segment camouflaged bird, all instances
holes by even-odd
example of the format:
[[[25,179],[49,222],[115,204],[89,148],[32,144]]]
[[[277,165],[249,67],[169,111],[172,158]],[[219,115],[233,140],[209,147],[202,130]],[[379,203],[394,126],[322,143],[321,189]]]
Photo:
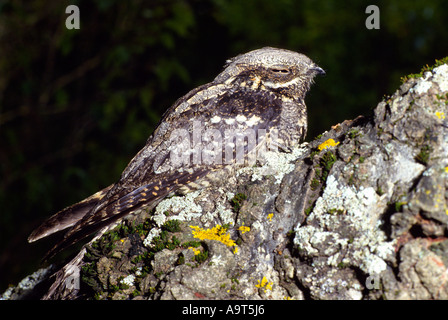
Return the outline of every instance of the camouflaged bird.
[[[230,171],[238,167],[248,165],[248,157],[264,149],[260,147],[268,142],[284,151],[288,151],[305,137],[307,128],[307,113],[304,98],[317,74],[326,74],[323,70],[305,55],[288,50],[266,47],[240,55],[228,60],[224,70],[211,82],[194,89],[178,100],[167,110],[143,149],[133,158],[122,174],[118,182],[100,191],[88,198],[55,214],[33,232],[27,239],[32,242],[59,231],[69,228],[62,240],[51,249],[46,257],[51,257],[59,251],[144,206],[152,208],[165,197],[174,193],[184,194],[192,190],[210,186],[217,181],[223,181]],[[237,140],[238,133],[247,133],[249,129],[263,134],[261,138]],[[238,161],[237,154],[242,155],[242,161]],[[237,151],[239,141],[243,148]],[[252,139],[256,143],[249,143]]]

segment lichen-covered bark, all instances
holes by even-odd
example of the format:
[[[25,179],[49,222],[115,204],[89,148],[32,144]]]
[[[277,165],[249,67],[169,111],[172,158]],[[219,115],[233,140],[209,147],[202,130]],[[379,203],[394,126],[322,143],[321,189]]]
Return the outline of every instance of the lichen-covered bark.
[[[79,269],[79,287],[69,290],[63,279],[46,298],[115,299],[448,299],[448,208],[447,204],[448,162],[448,64],[425,73],[422,78],[409,79],[390,97],[379,103],[371,117],[362,117],[336,125],[313,142],[300,145],[289,154],[273,153],[268,155],[269,162],[261,166],[239,170],[232,179],[219,186],[164,200],[151,212],[143,211],[87,246],[86,254],[71,265]]]

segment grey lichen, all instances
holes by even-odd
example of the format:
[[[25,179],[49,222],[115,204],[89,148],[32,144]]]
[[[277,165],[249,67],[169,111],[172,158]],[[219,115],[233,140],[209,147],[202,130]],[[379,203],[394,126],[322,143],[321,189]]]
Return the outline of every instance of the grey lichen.
[[[23,279],[19,282],[17,286],[11,287],[6,290],[0,297],[0,300],[10,300],[29,299],[32,295],[34,290],[36,286],[50,276],[54,270],[54,266],[50,265],[49,267],[40,269],[28,276]]]
[[[388,242],[385,234],[379,227],[379,217],[387,205],[386,195],[379,196],[373,188],[361,188],[357,191],[354,187],[341,184],[332,175],[327,178],[327,186],[323,194],[317,201],[313,210],[307,219],[309,225],[296,227],[296,235],[293,242],[301,248],[303,254],[309,257],[322,255],[326,257],[326,263],[331,266],[336,266],[341,263],[352,264],[359,267],[367,274],[380,273],[386,269],[385,259],[391,260],[394,252],[394,241]],[[343,213],[338,215],[330,214],[331,210],[337,210]]]

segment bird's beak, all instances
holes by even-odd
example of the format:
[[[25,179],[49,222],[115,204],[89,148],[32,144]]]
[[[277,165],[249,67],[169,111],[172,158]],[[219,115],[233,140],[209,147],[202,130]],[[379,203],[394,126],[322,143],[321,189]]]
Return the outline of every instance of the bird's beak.
[[[326,72],[321,68],[317,66],[310,68],[309,71],[310,73],[314,73],[316,75],[322,75],[322,76],[326,74]]]

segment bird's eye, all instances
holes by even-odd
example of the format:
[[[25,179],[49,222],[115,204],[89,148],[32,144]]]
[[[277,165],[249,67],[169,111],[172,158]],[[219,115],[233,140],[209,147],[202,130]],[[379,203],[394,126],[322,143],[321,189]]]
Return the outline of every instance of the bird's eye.
[[[286,75],[290,73],[289,69],[283,68],[272,68],[271,71],[275,74],[282,75]]]

